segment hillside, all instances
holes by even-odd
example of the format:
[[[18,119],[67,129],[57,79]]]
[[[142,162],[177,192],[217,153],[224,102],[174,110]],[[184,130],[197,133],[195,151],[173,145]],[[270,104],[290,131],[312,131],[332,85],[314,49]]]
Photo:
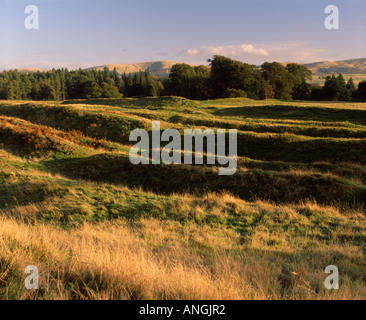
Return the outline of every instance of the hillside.
[[[312,84],[324,85],[324,79],[329,75],[342,73],[347,80],[352,77],[356,85],[360,82],[366,80],[366,57],[361,59],[357,59],[336,61],[324,61],[311,63],[305,65],[313,72],[313,77]],[[158,61],[156,62],[147,62],[132,64],[112,64],[88,68],[90,69],[103,70],[104,67],[108,67],[111,71],[116,67],[118,73],[121,74],[125,73],[130,74],[149,69],[152,74],[161,77],[167,77],[169,74],[172,66],[178,62],[166,61]],[[287,63],[282,63],[283,65],[287,65]]]
[[[59,102],[0,101],[0,276],[5,285],[0,285],[0,298],[5,299],[145,299],[366,299],[366,262],[365,258],[366,228],[365,208],[366,196],[366,109],[364,104],[263,101],[244,99],[227,99],[211,101],[193,101],[172,97],[160,98],[78,100]],[[151,131],[152,119],[161,121],[162,129],[175,128],[182,132],[187,128],[222,128],[238,130],[238,172],[233,176],[218,176],[218,166],[184,165],[131,165],[128,155],[131,146],[129,135],[133,129],[142,128]],[[42,290],[35,292],[24,290],[24,267],[29,264],[36,265],[42,274]],[[336,264],[342,273],[341,290],[329,291],[324,288],[324,267]]]
[[[113,71],[115,67],[117,71],[121,75],[125,73],[130,74],[136,73],[140,71],[145,71],[147,68],[154,75],[161,77],[166,77],[169,75],[171,68],[175,64],[179,62],[167,61],[155,61],[151,62],[145,62],[130,64],[109,64],[91,67],[85,70],[102,70],[106,67]],[[33,68],[16,68],[21,73],[43,72],[47,72],[48,70]]]
[[[17,71],[21,73],[27,73],[42,72],[47,72],[48,70],[33,68],[17,68]]]
[[[136,73],[140,71],[145,71],[147,68],[153,74],[160,77],[168,76],[173,65],[178,62],[166,61],[157,61],[155,62],[145,62],[133,64],[111,64],[88,68],[87,70],[102,70],[106,67],[113,71],[115,67],[119,74],[125,74],[123,73],[129,74]]]
[[[366,74],[366,58],[359,59],[336,61],[328,61],[316,62],[308,64],[304,64],[313,72],[314,75],[326,75],[334,73],[339,74],[339,73],[348,74]],[[127,74],[134,73],[148,69],[154,74],[160,76],[165,76],[169,75],[172,66],[178,62],[166,61],[157,61],[155,62],[145,62],[133,64],[113,64],[105,65],[94,67],[88,68],[90,69],[103,70],[104,67],[108,67],[112,71],[115,67],[118,73],[122,74],[125,73]],[[286,65],[288,63],[282,63]]]
[[[366,76],[366,58],[359,59],[335,61],[324,61],[305,64],[313,73],[314,76],[319,76],[322,78],[327,75],[343,73],[342,74],[359,77],[362,81]],[[131,74],[149,69],[151,73],[162,78],[168,76],[173,65],[179,62],[167,61],[152,61],[150,62],[145,62],[130,64],[109,64],[91,67],[85,70],[103,70],[106,66],[112,71],[115,67],[119,74]],[[46,70],[31,68],[22,68],[17,70],[23,73],[38,72],[36,71],[45,72]],[[288,64],[284,62],[281,64],[285,65]]]
[[[330,74],[334,73],[339,74],[339,73],[348,74],[366,74],[366,57],[361,59],[357,59],[337,61],[326,61],[307,64],[305,65],[315,74]]]

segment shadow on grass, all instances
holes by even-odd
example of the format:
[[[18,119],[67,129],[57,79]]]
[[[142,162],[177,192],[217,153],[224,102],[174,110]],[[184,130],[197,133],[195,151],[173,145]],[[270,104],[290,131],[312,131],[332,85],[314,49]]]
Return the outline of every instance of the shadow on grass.
[[[151,108],[151,107],[159,109],[162,108],[182,106],[187,106],[194,105],[195,102],[188,100],[184,98],[176,97],[145,97],[143,98],[137,97],[133,98],[111,99],[86,99],[68,100],[61,103],[64,105],[87,104],[90,105],[103,105],[115,107],[122,106],[122,107],[145,108]]]
[[[366,125],[366,110],[337,109],[322,107],[304,107],[288,106],[275,105],[271,106],[250,106],[230,108],[221,109],[216,111],[215,114],[219,116],[241,116],[250,118],[267,119],[296,120],[330,122],[349,122],[360,125]]]
[[[272,201],[278,203],[296,203],[313,200],[323,204],[361,204],[365,201],[366,193],[366,188],[346,180],[325,174],[301,174],[282,172],[263,171],[259,170],[239,171],[234,176],[219,176],[216,168],[203,166],[185,165],[132,165],[127,156],[120,156],[104,154],[100,154],[91,157],[75,159],[49,160],[42,163],[46,169],[54,173],[59,173],[70,178],[90,181],[125,185],[130,188],[141,187],[145,190],[168,195],[175,193],[191,193],[202,195],[208,192],[221,192],[226,191],[245,200],[252,201],[258,199]]]

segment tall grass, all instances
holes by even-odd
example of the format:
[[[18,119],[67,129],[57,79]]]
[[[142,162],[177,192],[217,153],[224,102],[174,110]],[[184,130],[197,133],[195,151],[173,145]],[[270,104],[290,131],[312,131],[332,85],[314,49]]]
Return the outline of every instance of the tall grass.
[[[0,293],[1,299],[366,299],[366,289],[364,285],[364,259],[362,249],[351,244],[322,243],[307,250],[301,243],[291,244],[291,239],[263,228],[256,231],[254,236],[245,240],[229,229],[221,228],[200,227],[192,222],[182,225],[173,221],[161,221],[154,219],[142,219],[133,224],[122,221],[118,223],[85,224],[78,228],[63,230],[38,223],[30,224],[7,218],[0,218],[1,282]],[[325,275],[324,268],[331,263],[338,265],[341,271],[341,289],[337,291],[327,291],[324,286]],[[23,285],[24,270],[27,265],[37,265],[40,273],[40,291],[26,291]],[[292,210],[283,208],[274,214],[278,216],[294,214]],[[330,209],[337,215],[336,209]]]

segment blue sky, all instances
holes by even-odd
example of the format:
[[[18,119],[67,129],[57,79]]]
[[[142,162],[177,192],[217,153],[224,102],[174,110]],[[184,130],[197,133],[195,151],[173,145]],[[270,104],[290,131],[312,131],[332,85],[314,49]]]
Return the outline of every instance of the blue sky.
[[[260,64],[266,61],[283,61],[308,62],[366,57],[366,1],[362,0],[183,0],[6,0],[0,0],[0,69],[27,67],[47,68],[54,67],[85,67],[113,63],[128,63],[159,60],[168,60],[195,63],[203,63],[214,54],[222,54],[248,63]],[[338,6],[340,13],[340,30],[326,30],[324,26],[325,15],[324,8],[330,4]],[[37,5],[40,12],[40,30],[25,30],[24,23],[26,16],[24,10],[27,5]]]

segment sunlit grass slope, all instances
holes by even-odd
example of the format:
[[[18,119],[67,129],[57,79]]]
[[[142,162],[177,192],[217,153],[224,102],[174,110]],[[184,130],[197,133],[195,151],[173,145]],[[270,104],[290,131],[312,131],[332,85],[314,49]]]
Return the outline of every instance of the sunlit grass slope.
[[[365,215],[366,187],[366,105],[354,103],[259,101],[244,99],[228,99],[212,101],[192,101],[176,97],[158,98],[51,102],[0,102],[0,298],[8,299],[366,299],[366,219]],[[239,169],[234,176],[220,177],[216,166],[180,165],[133,166],[129,161],[129,134],[133,129],[142,128],[151,131],[152,120],[159,120],[163,129],[175,128],[181,131],[187,128],[238,129]],[[324,288],[325,268],[329,265],[337,265],[340,271],[340,291],[329,291]],[[40,272],[40,291],[27,291],[24,287],[26,265],[36,265]]]

